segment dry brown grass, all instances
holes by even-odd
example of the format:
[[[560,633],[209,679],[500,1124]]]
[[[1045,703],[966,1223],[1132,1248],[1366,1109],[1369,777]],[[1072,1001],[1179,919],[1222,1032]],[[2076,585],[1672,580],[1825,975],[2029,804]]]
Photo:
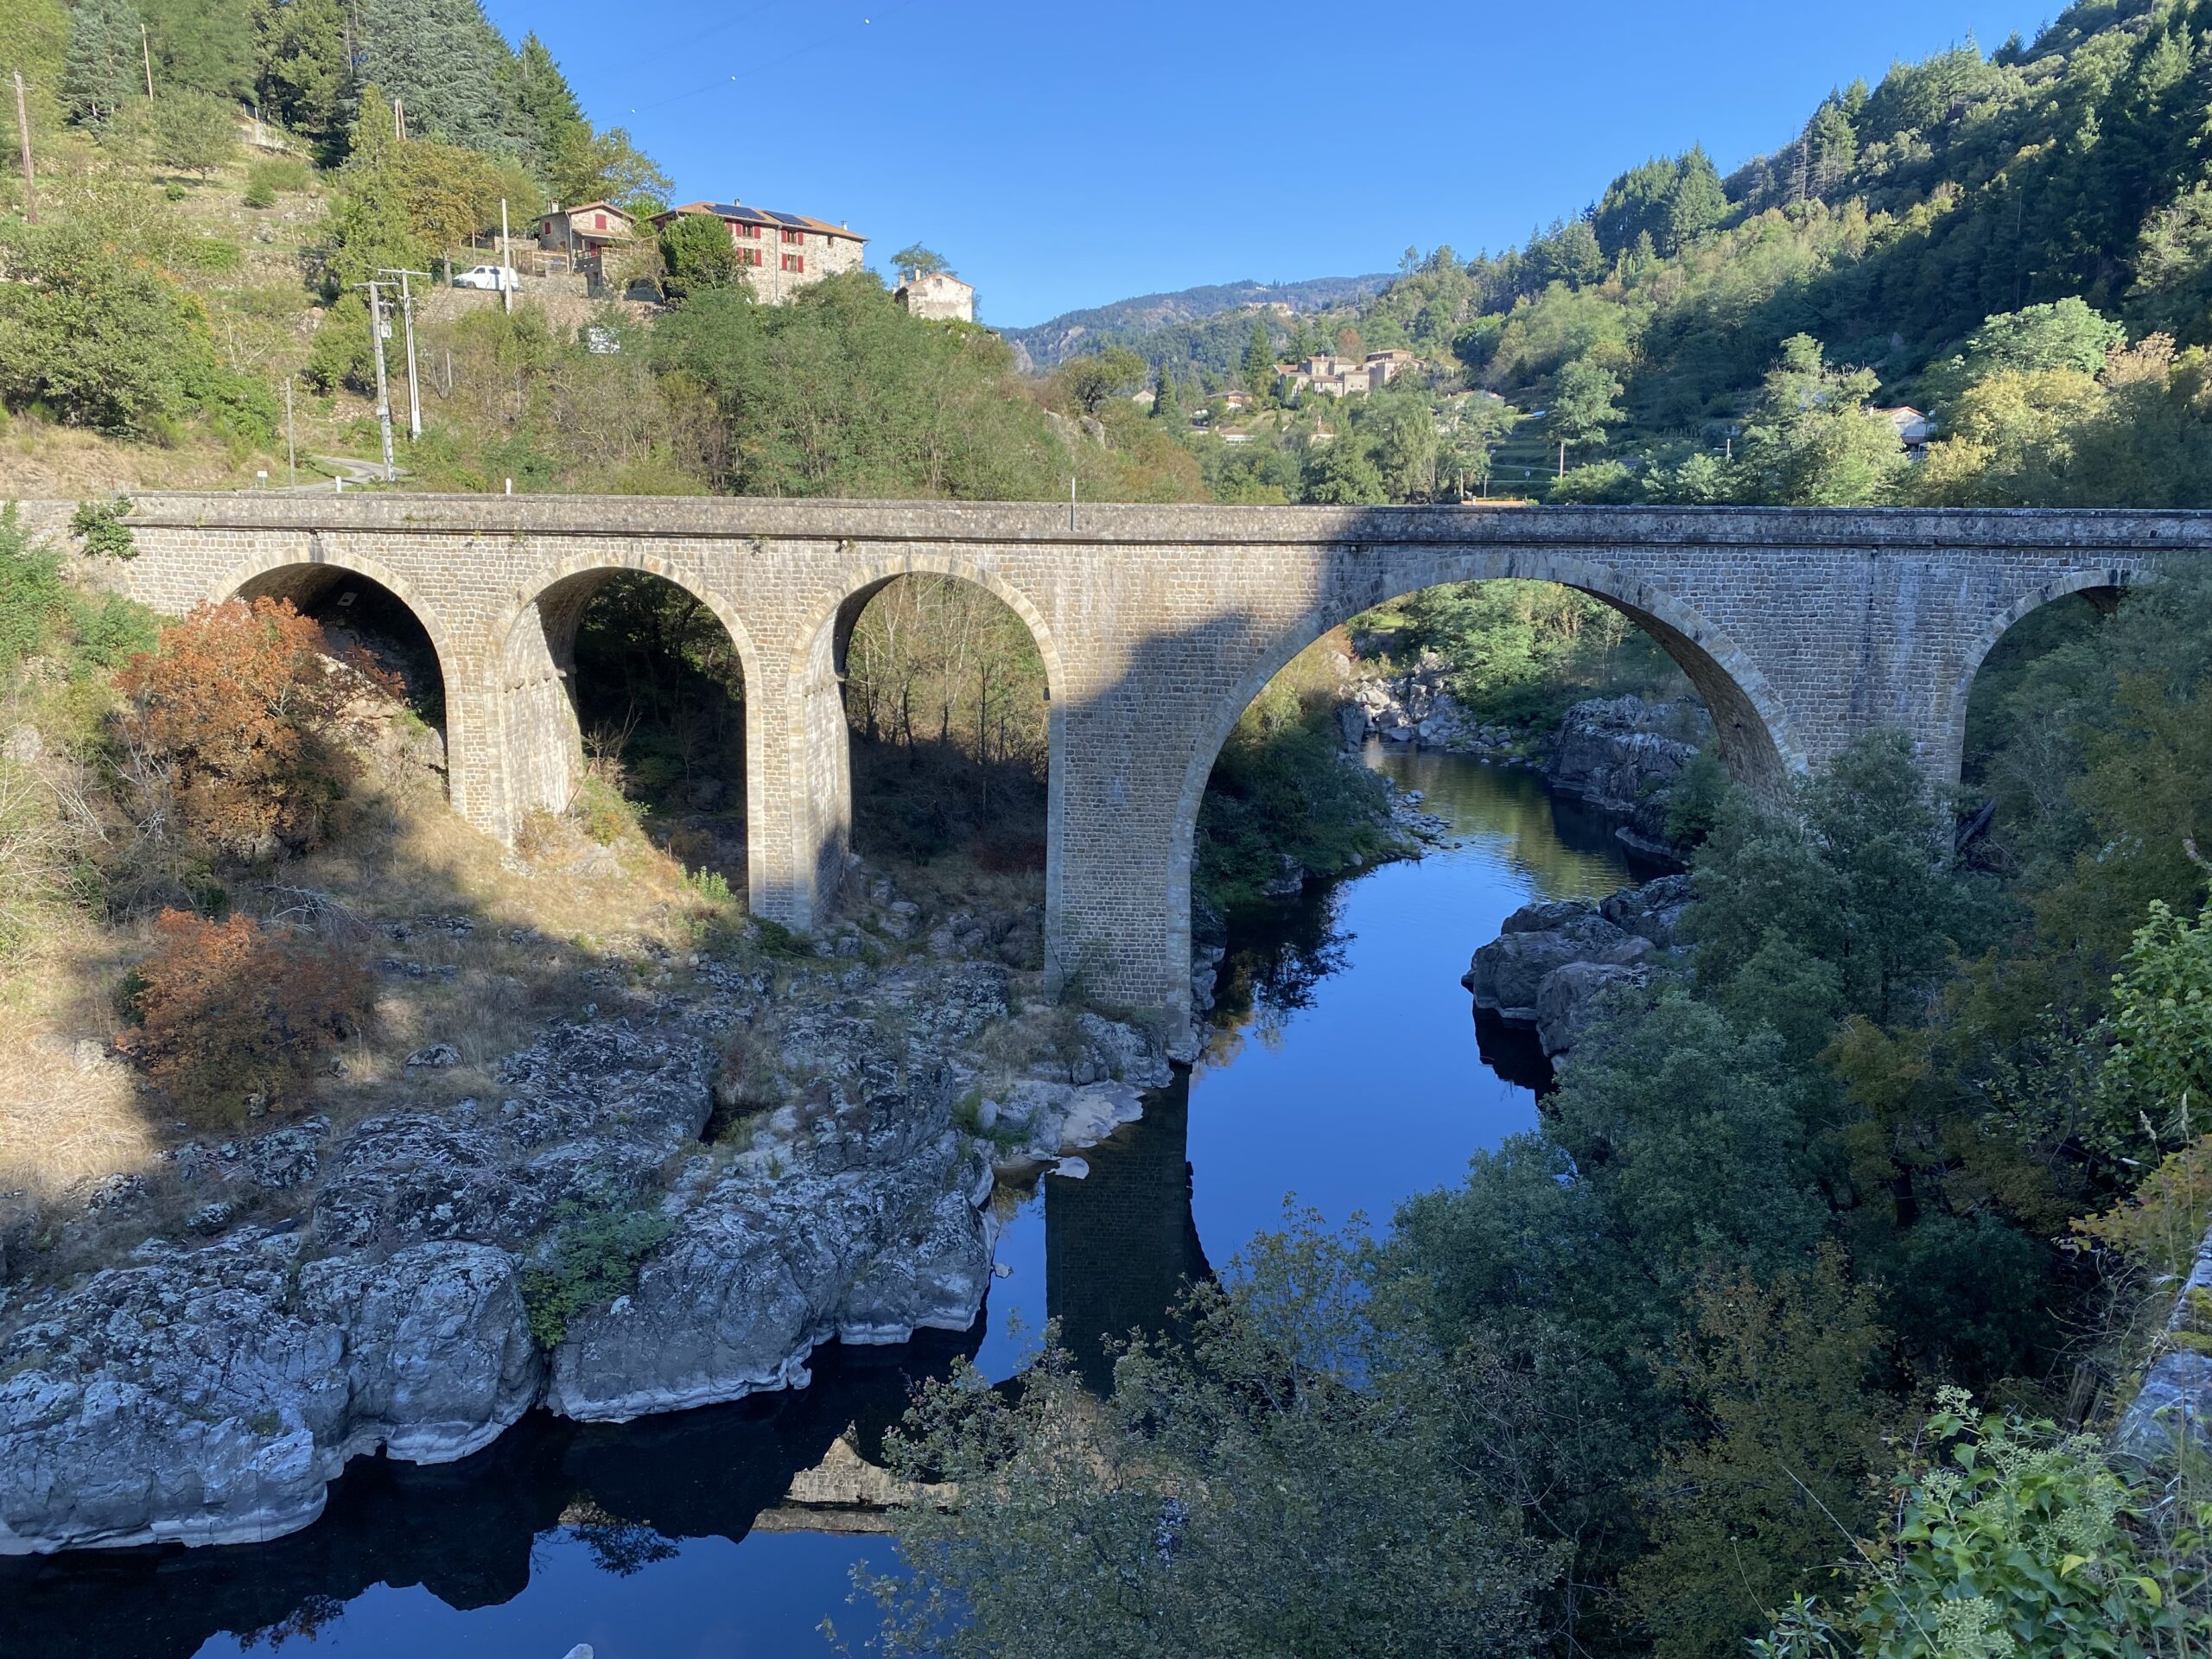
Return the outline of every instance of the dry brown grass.
[[[549,1019],[643,1001],[671,974],[654,948],[678,963],[691,948],[704,905],[683,887],[681,869],[637,835],[601,853],[570,827],[556,828],[534,865],[452,817],[435,774],[391,767],[387,752],[357,795],[349,833],[333,848],[228,883],[234,908],[314,928],[370,965],[378,982],[374,1016],[337,1052],[345,1073],[319,1078],[295,1110],[326,1112],[340,1128],[367,1114],[409,1103],[432,1107],[493,1090],[498,1059],[535,1039]],[[161,1214],[175,1210],[156,1154],[189,1133],[109,1046],[121,1025],[118,993],[129,967],[151,944],[149,922],[108,926],[55,907],[43,918],[35,943],[0,972],[0,1229],[25,1209],[74,1211],[88,1185],[115,1174],[146,1177]],[[407,1055],[440,1042],[454,1045],[461,1063],[448,1068],[407,1068]],[[387,959],[420,965],[421,976],[379,968]],[[428,924],[456,916],[474,924],[460,932]],[[625,970],[609,969],[608,950],[619,950]],[[582,860],[595,868],[584,874],[563,868]],[[599,969],[599,984],[581,978],[584,968]],[[249,1128],[242,1101],[236,1124]]]

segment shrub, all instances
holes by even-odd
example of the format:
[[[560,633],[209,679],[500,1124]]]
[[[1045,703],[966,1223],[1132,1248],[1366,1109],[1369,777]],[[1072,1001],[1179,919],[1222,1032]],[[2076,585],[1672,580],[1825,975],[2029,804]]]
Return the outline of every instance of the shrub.
[[[626,1211],[609,1205],[593,1208],[572,1204],[562,1206],[562,1219],[538,1262],[524,1269],[521,1287],[529,1328],[539,1344],[550,1350],[565,1338],[569,1319],[626,1294],[635,1286],[639,1265],[674,1229],[672,1221],[656,1211]]]
[[[0,226],[0,400],[14,407],[39,404],[62,422],[128,435],[168,441],[191,415],[204,415],[227,435],[264,441],[274,433],[276,407],[266,386],[225,367],[217,357],[203,307],[185,288],[152,264],[136,245],[136,229],[72,222],[54,226]]]
[[[328,658],[321,627],[281,600],[233,601],[202,606],[160,632],[155,650],[134,658],[117,678],[129,701],[120,730],[143,777],[166,785],[181,830],[213,849],[251,856],[313,847],[324,839],[354,773],[351,758],[334,741],[334,725],[346,704],[365,690],[395,691],[390,678],[361,658],[341,667]]]
[[[2136,1657],[2201,1650],[2209,1629],[2195,1536],[2147,1543],[2145,1501],[2109,1465],[2093,1436],[2063,1436],[2050,1424],[1988,1416],[1974,1421],[1963,1390],[1945,1389],[1923,1433],[1935,1454],[1910,1456],[1899,1475],[1884,1535],[1863,1549],[1856,1605],[1834,1614],[1802,1599],[1787,1611],[1772,1637],[1751,1644],[1761,1659],[1948,1659],[1952,1655],[2060,1659],[2084,1654]]]
[[[368,1000],[368,981],[359,965],[308,935],[264,925],[242,914],[215,923],[185,912],[167,911],[156,920],[155,950],[134,972],[127,986],[127,1013],[137,1022],[121,1042],[151,1079],[185,1109],[234,1116],[251,1095],[275,1104],[296,1094],[327,1046],[358,1027]]]

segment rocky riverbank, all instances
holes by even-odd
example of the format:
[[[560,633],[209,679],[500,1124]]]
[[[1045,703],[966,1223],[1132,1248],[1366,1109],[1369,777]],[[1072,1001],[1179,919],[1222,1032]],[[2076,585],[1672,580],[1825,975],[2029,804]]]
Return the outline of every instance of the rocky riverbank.
[[[1464,982],[1478,1006],[1512,1023],[1534,1028],[1547,1058],[1554,1059],[1569,1052],[1589,1030],[1600,995],[1617,986],[1645,984],[1653,969],[1680,953],[1679,923],[1690,898],[1689,878],[1676,874],[1623,890],[1597,902],[1578,900],[1545,901],[1524,906],[1505,918],[1498,938],[1476,950]]]
[[[681,964],[604,964],[601,1013],[555,1025],[498,1064],[499,1096],[378,1114],[338,1131],[321,1117],[169,1151],[164,1176],[207,1194],[181,1236],[149,1236],[122,1261],[64,1283],[13,1287],[0,1302],[0,1553],[267,1539],[308,1524],[347,1460],[370,1452],[423,1465],[468,1456],[537,1407],[578,1420],[617,1421],[806,1383],[808,1355],[824,1341],[878,1344],[974,1324],[990,1280],[995,1185],[1059,1164],[1140,1113],[1139,1090],[1168,1080],[1163,1049],[1148,1033],[1033,998],[1019,918],[925,918],[879,882],[861,915],[796,960],[753,945]],[[135,1200],[128,1181],[99,1198],[110,1231]]]
[[[1449,690],[1449,671],[1442,659],[1428,654],[1409,669],[1388,676],[1362,671],[1351,657],[1339,657],[1340,725],[1346,745],[1356,747],[1370,739],[1535,767],[1561,792],[1622,820],[1615,834],[1633,853],[1659,861],[1678,859],[1682,852],[1669,832],[1668,820],[1676,786],[1697,753],[1713,739],[1712,720],[1701,705],[1689,699],[1653,703],[1634,696],[1586,700],[1569,708],[1557,729],[1532,741],[1524,730],[1477,720]]]

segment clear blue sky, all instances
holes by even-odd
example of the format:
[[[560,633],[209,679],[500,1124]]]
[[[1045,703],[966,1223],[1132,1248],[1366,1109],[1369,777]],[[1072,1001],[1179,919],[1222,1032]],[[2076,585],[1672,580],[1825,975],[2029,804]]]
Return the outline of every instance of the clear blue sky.
[[[1139,0],[1082,6],[1033,0],[487,0],[492,16],[512,38],[535,28],[562,63],[595,123],[625,125],[675,179],[679,199],[731,199],[849,223],[869,237],[872,264],[917,238],[941,251],[977,289],[984,320],[1007,327],[1137,294],[1244,278],[1268,281],[1392,270],[1407,245],[1500,248],[1589,202],[1624,166],[1701,141],[1724,170],[1787,142],[1829,87],[1975,35],[1986,50],[2016,29],[2029,36],[2061,0],[1922,0],[1910,6],[1827,5],[1810,0],[1382,1],[1324,6],[1304,0]]]

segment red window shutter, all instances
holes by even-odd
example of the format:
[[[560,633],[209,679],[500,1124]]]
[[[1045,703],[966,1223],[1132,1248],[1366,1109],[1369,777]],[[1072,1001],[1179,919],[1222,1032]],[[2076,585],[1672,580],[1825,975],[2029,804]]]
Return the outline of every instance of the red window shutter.
[[[607,228],[607,215],[603,213],[598,213],[594,214],[594,228],[603,230]]]

